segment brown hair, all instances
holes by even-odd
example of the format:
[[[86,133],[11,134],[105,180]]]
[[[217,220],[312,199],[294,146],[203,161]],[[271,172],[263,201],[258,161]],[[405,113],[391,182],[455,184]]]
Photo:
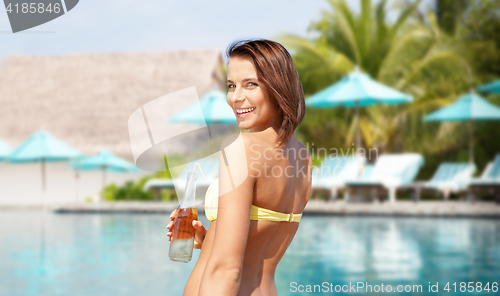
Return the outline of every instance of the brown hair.
[[[285,48],[277,42],[265,39],[259,39],[255,40],[243,40],[232,43],[227,50],[227,55],[228,59],[235,56],[240,56],[247,55],[251,57],[257,72],[258,78],[268,89],[272,100],[278,104],[281,110],[279,122],[280,121],[276,143],[278,142],[280,147],[286,142],[293,132],[303,119],[305,114],[305,103],[303,90],[296,67],[291,56]]]

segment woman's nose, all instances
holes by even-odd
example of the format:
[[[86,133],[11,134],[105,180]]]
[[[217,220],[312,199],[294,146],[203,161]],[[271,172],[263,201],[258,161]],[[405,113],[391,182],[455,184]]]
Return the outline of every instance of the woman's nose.
[[[244,99],[244,95],[242,89],[237,87],[234,92],[233,95],[233,99],[232,97],[233,104],[236,104],[243,101]]]

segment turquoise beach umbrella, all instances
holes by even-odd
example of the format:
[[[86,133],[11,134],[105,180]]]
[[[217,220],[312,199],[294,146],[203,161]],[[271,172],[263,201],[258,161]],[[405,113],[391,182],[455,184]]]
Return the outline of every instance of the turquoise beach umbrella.
[[[454,103],[431,114],[427,115],[424,119],[424,121],[456,121],[479,120],[500,120],[500,108],[490,103],[475,93],[469,93],[463,95]]]
[[[41,227],[42,229],[42,244],[41,248],[43,257],[45,245],[45,219],[46,203],[45,190],[46,186],[45,182],[45,162],[55,162],[64,161],[83,156],[80,152],[54,137],[53,135],[41,128],[39,131],[31,135],[28,139],[15,149],[8,155],[7,160],[12,163],[27,163],[40,161],[42,170],[41,174],[42,178],[43,200],[43,207]]]
[[[24,142],[10,153],[7,160],[12,163],[27,163],[40,161],[42,166],[42,187],[45,192],[45,162],[56,162],[69,160],[75,158],[83,156],[79,151],[75,149],[54,137],[53,135],[46,131],[40,130],[32,135]]]
[[[103,174],[103,188],[105,184],[105,176],[106,172],[142,172],[134,164],[130,163],[124,159],[118,157],[111,152],[107,150],[101,150],[98,154],[94,156],[84,157],[77,159],[67,165],[78,170],[85,171],[102,170]]]
[[[500,80],[498,80],[481,86],[477,88],[478,91],[486,93],[500,94]]]
[[[212,134],[210,128],[210,124],[236,124],[237,122],[236,117],[231,107],[227,103],[227,94],[219,90],[213,90],[202,97],[199,101],[199,103],[194,103],[168,119],[167,121],[171,123],[181,123],[181,122],[197,124],[207,124],[208,133],[211,140],[212,151],[215,151],[212,140]],[[203,118],[199,112],[199,111],[200,106],[202,110]]]
[[[318,108],[347,107],[356,107],[356,119],[359,123],[359,112],[357,108],[374,105],[381,103],[386,104],[399,104],[413,101],[413,97],[384,85],[374,80],[368,75],[359,71],[357,66],[354,71],[344,77],[338,82],[315,94],[305,101],[305,105]],[[357,146],[360,146],[359,124],[357,130]]]
[[[1,140],[0,141],[0,161],[6,160],[11,151],[11,147],[5,142]]]
[[[182,122],[198,124],[237,124],[236,117],[231,107],[227,104],[226,93],[218,90],[215,90],[208,93],[201,98],[198,103],[194,103],[168,119],[168,122],[173,123],[177,123]],[[200,116],[198,111],[201,106],[204,118]]]
[[[500,108],[490,103],[472,91],[471,92],[463,95],[454,103],[448,106],[428,115],[424,119],[424,121],[469,121],[469,159],[470,163],[473,163],[473,121],[480,120],[500,120]]]

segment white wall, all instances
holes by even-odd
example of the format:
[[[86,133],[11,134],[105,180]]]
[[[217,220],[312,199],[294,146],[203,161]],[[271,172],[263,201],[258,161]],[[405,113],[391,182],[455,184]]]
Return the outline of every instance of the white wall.
[[[67,166],[67,162],[45,163],[46,196],[47,202],[58,203],[68,203],[83,202],[86,197],[97,195],[102,187],[102,171],[79,172],[79,176],[78,183],[75,177],[75,171]],[[42,205],[43,199],[41,169],[41,163],[15,164],[0,162],[0,205]],[[118,185],[124,184],[126,180],[139,180],[142,176],[153,173],[144,171],[140,173],[120,173],[106,172],[106,184],[116,183]]]

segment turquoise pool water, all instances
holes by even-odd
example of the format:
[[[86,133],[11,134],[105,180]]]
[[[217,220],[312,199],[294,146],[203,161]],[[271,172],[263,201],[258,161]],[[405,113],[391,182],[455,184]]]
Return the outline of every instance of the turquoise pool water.
[[[401,292],[394,294],[420,295],[500,295],[491,290],[493,282],[500,283],[500,220],[428,218],[312,216],[304,215],[295,238],[277,269],[276,280],[279,295],[302,295],[355,294],[351,288],[350,292],[335,292],[335,286],[366,284],[372,285],[372,293],[360,288],[357,292],[368,295],[387,295],[379,289],[390,284],[393,290],[399,285],[422,285],[422,291]],[[42,224],[41,211],[1,211],[0,216],[0,296],[42,295],[87,295],[131,295],[135,296],[180,295],[200,251],[195,249],[193,260],[188,263],[171,262],[168,257],[169,243],[166,236],[167,215],[149,214],[55,214],[49,213]],[[490,291],[459,292],[461,282],[481,282],[483,288],[488,282]],[[429,282],[434,285],[438,282],[439,293],[428,293]],[[450,291],[444,291],[446,282],[457,283],[457,292],[453,292],[453,285],[449,286]],[[316,293],[299,292],[308,288],[316,284]],[[201,220],[207,228],[209,222],[201,215]],[[334,292],[326,292],[325,284]]]

